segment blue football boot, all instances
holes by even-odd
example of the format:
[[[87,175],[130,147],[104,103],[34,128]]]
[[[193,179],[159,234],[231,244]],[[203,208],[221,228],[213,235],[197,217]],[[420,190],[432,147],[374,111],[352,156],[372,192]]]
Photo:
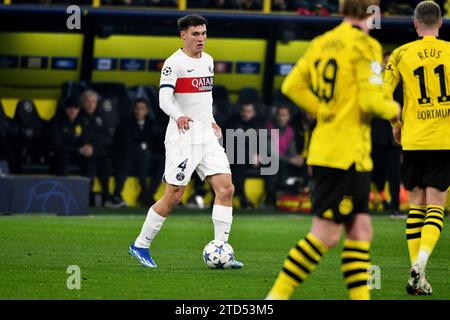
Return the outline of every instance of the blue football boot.
[[[150,250],[146,248],[140,248],[136,247],[134,243],[132,243],[129,248],[129,252],[131,256],[138,260],[141,264],[142,266],[150,268],[156,268],[157,266],[156,264],[151,257],[150,252]]]

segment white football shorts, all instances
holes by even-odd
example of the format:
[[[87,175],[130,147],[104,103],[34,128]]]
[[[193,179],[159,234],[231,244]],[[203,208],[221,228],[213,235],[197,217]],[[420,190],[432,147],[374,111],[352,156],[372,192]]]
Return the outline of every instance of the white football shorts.
[[[215,139],[210,142],[202,144],[190,145],[177,145],[166,143],[166,150],[165,171],[163,180],[170,184],[180,186],[184,186],[188,184],[194,171],[198,171],[197,172],[202,181],[208,176],[221,173],[231,174],[229,162],[224,149],[220,144],[218,140]]]

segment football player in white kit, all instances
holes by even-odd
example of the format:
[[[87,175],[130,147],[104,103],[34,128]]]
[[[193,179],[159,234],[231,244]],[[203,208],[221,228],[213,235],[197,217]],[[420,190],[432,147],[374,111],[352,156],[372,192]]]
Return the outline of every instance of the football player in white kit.
[[[130,254],[146,267],[156,268],[157,266],[151,257],[149,246],[161,228],[166,218],[172,210],[181,201],[185,188],[195,170],[203,180],[206,179],[216,193],[212,213],[212,218],[214,226],[214,239],[228,242],[232,221],[232,202],[234,191],[229,163],[224,150],[218,140],[221,135],[221,129],[215,122],[212,111],[212,92],[214,73],[214,67],[213,58],[203,51],[207,36],[206,32],[207,20],[196,14],[191,14],[178,19],[178,26],[183,43],[183,48],[178,50],[165,61],[161,74],[159,95],[160,107],[170,118],[165,137],[166,157],[164,178],[166,186],[163,197],[150,208],[140,234],[129,249]],[[243,264],[235,259],[232,264],[232,268],[242,268]]]

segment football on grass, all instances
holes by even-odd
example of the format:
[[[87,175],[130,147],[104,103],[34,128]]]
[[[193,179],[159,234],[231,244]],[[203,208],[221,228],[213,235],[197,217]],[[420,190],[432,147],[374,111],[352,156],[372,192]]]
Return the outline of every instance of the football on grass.
[[[230,267],[232,262],[234,258],[234,251],[231,245],[222,241],[213,240],[206,245],[203,251],[203,259],[206,264],[209,268],[218,269],[225,269]]]

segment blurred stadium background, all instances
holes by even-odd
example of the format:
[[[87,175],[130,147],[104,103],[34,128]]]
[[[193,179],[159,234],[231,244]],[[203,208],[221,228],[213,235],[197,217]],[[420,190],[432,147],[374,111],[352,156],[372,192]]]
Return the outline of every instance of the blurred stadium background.
[[[237,113],[241,105],[249,101],[257,106],[257,115],[264,121],[270,120],[277,104],[289,104],[279,91],[283,79],[306,48],[310,39],[339,23],[338,0],[292,1],[185,1],[124,0],[112,1],[59,1],[45,0],[33,1],[5,0],[0,7],[0,88],[2,127],[14,127],[16,132],[33,130],[38,137],[28,137],[30,141],[21,143],[11,134],[4,133],[1,157],[6,171],[15,174],[51,174],[52,148],[46,126],[62,107],[65,99],[74,96],[79,97],[85,89],[94,89],[100,96],[100,101],[113,132],[122,118],[131,112],[133,98],[143,97],[150,102],[153,121],[164,122],[166,117],[157,111],[157,88],[162,62],[180,45],[175,20],[188,12],[197,11],[210,20],[207,50],[215,59],[215,104],[225,119]],[[374,30],[373,35],[381,41],[386,52],[416,37],[410,18],[416,1],[381,1],[383,17],[381,30]],[[246,174],[245,193],[254,208],[263,204],[266,197],[263,180],[250,172]],[[140,188],[136,178],[129,177],[121,194],[128,205],[137,207]],[[65,9],[72,4],[81,6],[81,29],[68,30],[66,22],[69,16]],[[308,208],[305,197],[285,198],[280,207],[290,211]],[[309,127],[305,127],[300,138],[306,141],[296,150],[306,157]],[[390,196],[372,194],[374,209]],[[23,101],[30,101],[35,108],[34,115],[16,111],[29,105]],[[445,39],[450,38],[450,27],[447,19],[440,35]],[[291,105],[291,122],[298,120],[296,107]],[[191,187],[186,194],[183,202],[187,203],[193,191]],[[401,189],[402,204],[406,205],[407,193]],[[114,166],[110,181],[111,193],[114,186]],[[92,190],[99,193],[101,188],[97,180]],[[442,8],[448,8],[450,1],[439,1]],[[204,197],[207,204],[211,199],[210,193]],[[161,194],[161,187],[155,195],[156,200]]]
[[[0,0],[0,81],[0,213],[41,212],[65,214],[92,213],[93,217],[60,219],[48,215],[0,217],[0,228],[3,240],[0,250],[2,256],[0,298],[72,298],[229,299],[262,298],[276,274],[285,250],[310,223],[310,217],[284,216],[278,211],[309,213],[309,186],[305,179],[299,184],[295,176],[283,181],[275,206],[265,210],[268,190],[267,182],[250,169],[245,172],[244,192],[251,205],[243,206],[242,198],[236,200],[236,207],[255,208],[260,210],[236,212],[232,243],[249,267],[244,273],[212,274],[201,266],[200,250],[210,239],[209,210],[195,211],[179,208],[168,222],[167,230],[155,245],[166,247],[155,258],[170,269],[158,270],[152,281],[152,290],[141,287],[142,273],[125,256],[126,249],[140,225],[147,206],[138,198],[142,188],[131,171],[121,196],[131,208],[114,211],[100,207],[104,204],[97,196],[101,194],[101,186],[96,178],[92,191],[87,178],[79,178],[80,171],[75,162],[70,176],[55,175],[52,165],[54,154],[48,127],[55,115],[62,112],[68,98],[79,98],[86,89],[94,89],[100,96],[99,106],[111,126],[111,136],[122,119],[132,112],[132,101],[140,96],[149,102],[152,125],[164,124],[167,118],[158,111],[158,85],[162,62],[181,45],[175,20],[189,12],[199,12],[209,20],[207,50],[215,59],[214,103],[223,125],[230,119],[238,118],[242,105],[252,103],[262,123],[269,121],[280,103],[291,109],[290,125],[296,130],[297,154],[307,158],[308,135],[311,129],[309,119],[279,93],[281,83],[312,38],[338,24],[342,20],[337,11],[338,0],[238,0],[232,1],[140,0],[76,1],[54,0]],[[386,272],[383,284],[387,291],[374,293],[376,299],[404,299],[403,276],[408,271],[403,221],[381,217],[374,219],[375,233],[374,252]],[[381,1],[382,29],[371,32],[383,45],[385,52],[416,38],[411,19],[412,11],[418,1]],[[338,299],[347,297],[344,288],[333,268],[338,257],[337,251],[324,264],[321,275],[326,275],[318,286],[311,284],[300,298],[324,299],[326,293]],[[432,275],[438,298],[448,299],[446,288],[449,234],[445,228],[435,263],[437,271]],[[64,286],[66,278],[65,268],[72,263],[79,263],[84,273],[82,292],[70,292]],[[183,200],[183,206],[203,207],[198,201],[190,202],[192,195],[201,195],[207,208],[213,196],[208,189],[191,183]],[[371,200],[372,213],[387,213],[390,200],[389,191],[378,193],[374,185]],[[81,7],[81,29],[69,30],[67,7],[74,4]],[[450,20],[446,18],[440,36],[450,40]],[[407,207],[408,193],[400,188],[400,210]],[[113,163],[108,192],[113,193],[115,179]],[[450,1],[438,1],[448,16]],[[160,185],[153,200],[161,196],[163,190]],[[223,277],[234,286],[222,287]],[[186,264],[180,265],[177,257],[186,258]],[[187,238],[177,237],[181,229]],[[94,201],[88,197],[91,190],[94,195]],[[158,169],[150,166],[150,174]],[[185,273],[194,274],[192,280]],[[156,148],[153,153],[164,152]]]

